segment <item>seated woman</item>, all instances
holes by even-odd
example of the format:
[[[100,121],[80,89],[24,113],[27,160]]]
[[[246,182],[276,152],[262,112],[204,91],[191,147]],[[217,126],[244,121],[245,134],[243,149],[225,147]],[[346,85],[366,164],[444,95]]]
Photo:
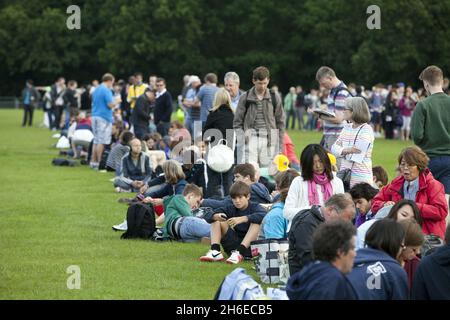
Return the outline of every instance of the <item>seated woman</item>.
[[[187,141],[191,142],[190,141],[192,140],[190,132],[179,122],[177,121],[173,121],[169,129],[168,133],[172,142]]]
[[[419,257],[421,248],[425,241],[424,235],[422,231],[421,226],[413,219],[407,219],[400,222],[400,224],[405,232],[404,246],[403,247],[399,258],[399,262],[405,270],[407,274],[408,278],[408,284],[410,289],[412,288],[413,280],[417,269],[420,263],[420,259]]]
[[[183,193],[184,188],[187,184],[186,177],[183,171],[181,164],[174,160],[167,160],[162,167],[163,171],[163,175],[151,180],[145,185],[141,188],[140,192],[144,194],[145,198],[142,202],[151,203],[155,206],[162,205],[164,197],[172,195],[178,195]]]
[[[396,203],[390,210],[385,218],[394,220],[398,222],[408,219],[414,219],[421,227],[423,224],[422,217],[418,207],[414,201],[408,200],[403,199]],[[356,250],[361,249],[365,247],[365,239],[367,231],[377,221],[382,220],[377,216],[371,220],[365,222],[357,228]]]
[[[294,179],[289,190],[285,203],[283,214],[285,218],[289,221],[289,225],[288,230],[293,219],[298,212],[305,209],[309,209],[314,205],[322,205],[334,194],[344,193],[344,187],[342,181],[332,172],[331,163],[326,151],[323,147],[317,144],[309,144],[303,151],[300,158],[300,162],[302,170],[301,176]]]
[[[270,210],[266,215],[263,220],[259,238],[264,239],[283,239],[287,238],[287,234],[288,220],[283,217],[283,211],[285,203],[286,198],[291,184],[294,179],[300,175],[296,170],[292,169],[288,169],[288,170],[278,173],[276,177],[276,187],[279,192],[280,196],[278,201],[272,206]]]
[[[114,179],[114,187],[116,188],[116,192],[128,192],[132,191],[136,192],[151,179],[152,172],[149,157],[142,152],[141,140],[134,138],[130,142],[131,151],[122,158],[121,167],[121,172],[119,176]]]
[[[448,213],[448,204],[446,200],[443,185],[435,179],[427,167],[429,159],[425,153],[418,147],[413,146],[404,149],[398,157],[398,161],[401,172],[400,176],[396,178],[379,192],[372,201],[372,213],[375,214],[381,209],[386,206],[390,206],[403,199],[415,201],[421,213],[423,221],[423,232],[427,235],[434,234],[443,239],[445,232],[446,224],[445,220]]]
[[[359,300],[404,300],[408,299],[408,285],[406,272],[399,263],[399,257],[404,246],[405,232],[401,225],[392,219],[383,219],[374,223],[367,232],[366,241],[367,247],[359,250],[354,261],[353,270],[347,275],[348,279],[354,288]]]

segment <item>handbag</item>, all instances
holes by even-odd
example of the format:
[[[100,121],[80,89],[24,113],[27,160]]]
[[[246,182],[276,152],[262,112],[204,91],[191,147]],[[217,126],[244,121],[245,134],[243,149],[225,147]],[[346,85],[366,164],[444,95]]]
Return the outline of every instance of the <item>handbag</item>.
[[[229,171],[234,163],[234,150],[227,146],[225,139],[220,139],[218,144],[211,148],[208,153],[207,158],[207,163],[208,167],[214,171],[219,173],[223,173]],[[222,141],[225,143],[223,145]]]
[[[274,284],[287,284],[290,274],[288,262],[289,241],[286,239],[267,239],[263,240],[259,240],[251,242],[251,251],[257,274],[263,283]]]

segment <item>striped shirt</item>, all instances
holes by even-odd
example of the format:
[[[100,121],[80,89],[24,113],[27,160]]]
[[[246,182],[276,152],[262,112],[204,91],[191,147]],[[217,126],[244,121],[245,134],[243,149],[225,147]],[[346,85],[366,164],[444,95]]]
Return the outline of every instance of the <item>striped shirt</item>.
[[[349,92],[346,90],[342,90],[342,88],[347,88],[345,84],[342,81],[338,86],[332,89],[328,97],[327,104],[328,111],[337,114],[341,113],[342,116],[345,106],[345,101],[349,96]],[[343,128],[345,122],[338,124],[331,123],[324,120],[324,135],[333,135],[335,136],[339,135]],[[336,98],[334,99],[335,94]]]
[[[373,185],[372,164],[372,153],[374,141],[374,135],[372,127],[368,124],[364,124],[356,128],[353,128],[351,123],[345,125],[337,140],[331,149],[332,153],[336,156],[341,156],[343,149],[353,147],[355,142],[355,137],[357,141],[362,140],[370,143],[368,150],[361,150],[364,154],[363,162],[359,163],[349,160],[350,155],[345,156],[342,160],[340,170],[351,169],[352,171],[350,183],[350,187],[363,182]]]
[[[258,130],[267,128],[266,125],[265,119],[264,117],[263,104],[261,100],[259,100],[256,102],[257,110],[256,116],[254,124],[254,129]]]

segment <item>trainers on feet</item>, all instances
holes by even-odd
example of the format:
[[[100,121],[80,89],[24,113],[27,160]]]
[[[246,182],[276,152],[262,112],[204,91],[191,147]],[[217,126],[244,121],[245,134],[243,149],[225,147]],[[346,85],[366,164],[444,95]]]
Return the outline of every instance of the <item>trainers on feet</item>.
[[[126,219],[123,223],[116,225],[115,225],[111,228],[115,231],[127,231],[127,221]]]
[[[224,258],[221,252],[216,250],[209,250],[205,256],[200,257],[200,261],[206,262],[210,262],[223,261],[224,259]]]
[[[231,264],[237,264],[243,260],[245,258],[238,252],[240,251],[235,250],[233,251],[232,251],[231,255],[226,261],[226,263]]]

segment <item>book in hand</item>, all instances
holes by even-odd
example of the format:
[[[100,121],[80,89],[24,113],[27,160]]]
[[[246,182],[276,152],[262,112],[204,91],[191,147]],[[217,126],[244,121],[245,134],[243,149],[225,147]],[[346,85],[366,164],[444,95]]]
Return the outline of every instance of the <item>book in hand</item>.
[[[333,112],[327,111],[329,110],[318,109],[314,109],[313,112],[317,114],[320,117],[322,115],[326,117],[330,117],[332,118],[336,117],[335,113]]]

